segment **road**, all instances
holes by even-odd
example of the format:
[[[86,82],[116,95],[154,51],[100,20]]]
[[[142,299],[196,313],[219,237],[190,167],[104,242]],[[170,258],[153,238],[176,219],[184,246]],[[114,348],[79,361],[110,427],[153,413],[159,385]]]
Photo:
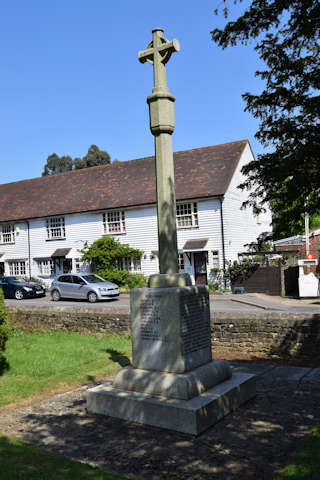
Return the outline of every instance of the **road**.
[[[210,296],[210,308],[212,312],[243,312],[258,313],[279,311],[297,313],[311,313],[320,314],[320,299],[299,300],[297,299],[283,299],[279,297],[273,297],[261,294],[250,294],[238,295],[226,294],[220,295]],[[121,310],[128,311],[130,308],[130,299],[129,294],[124,293],[117,299],[103,301],[91,304],[83,300],[62,300],[58,302],[53,302],[49,296],[41,298],[19,300],[11,299],[5,299],[6,306],[44,307],[48,306],[53,307],[67,307],[82,308],[96,310]]]

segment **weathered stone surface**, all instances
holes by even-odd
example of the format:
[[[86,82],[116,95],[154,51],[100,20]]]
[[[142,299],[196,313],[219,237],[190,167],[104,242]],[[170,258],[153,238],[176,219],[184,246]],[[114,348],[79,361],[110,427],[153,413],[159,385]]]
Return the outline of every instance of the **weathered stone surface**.
[[[146,394],[186,400],[196,397],[214,386],[231,377],[232,373],[231,369],[226,361],[220,360],[215,360],[184,374],[178,374],[162,372],[155,372],[127,367],[123,368],[117,372],[113,383],[113,387],[120,390],[141,392]]]
[[[131,297],[132,360],[134,368],[148,370],[177,373],[183,373],[191,370],[212,360],[210,337],[210,325],[209,296],[207,287],[203,286],[192,287],[162,288],[150,288],[132,289]]]
[[[161,274],[173,274],[178,272],[178,258],[176,224],[176,207],[172,142],[171,136],[174,130],[174,105],[175,97],[170,94],[166,82],[166,73],[165,66],[172,53],[180,50],[179,42],[175,39],[170,42],[164,38],[163,29],[156,28],[152,30],[152,40],[145,51],[138,52],[138,58],[141,63],[150,62],[153,66],[154,85],[152,93],[147,99],[149,106],[150,128],[155,138],[155,149],[157,204],[158,237],[159,249],[159,268]]]
[[[232,377],[190,400],[167,399],[162,397],[157,397],[135,392],[128,392],[114,388],[110,382],[87,391],[87,408],[89,412],[106,415],[145,424],[169,429],[190,434],[197,435],[216,423],[222,418],[255,395],[255,376],[250,374],[234,373]]]
[[[179,287],[192,286],[192,283],[190,275],[186,273],[178,273],[174,274],[154,274],[149,277],[148,282],[148,288],[158,288]]]

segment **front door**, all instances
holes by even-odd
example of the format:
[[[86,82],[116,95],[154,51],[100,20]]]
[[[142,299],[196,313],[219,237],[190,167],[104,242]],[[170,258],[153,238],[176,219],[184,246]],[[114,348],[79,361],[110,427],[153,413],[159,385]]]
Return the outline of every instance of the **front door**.
[[[4,276],[4,262],[0,262],[0,277],[3,276]]]
[[[72,259],[63,259],[63,273],[71,273],[72,269]]]
[[[198,253],[194,253],[194,262],[195,280],[195,284],[197,285],[206,284],[207,282],[207,257],[206,252],[196,252]]]

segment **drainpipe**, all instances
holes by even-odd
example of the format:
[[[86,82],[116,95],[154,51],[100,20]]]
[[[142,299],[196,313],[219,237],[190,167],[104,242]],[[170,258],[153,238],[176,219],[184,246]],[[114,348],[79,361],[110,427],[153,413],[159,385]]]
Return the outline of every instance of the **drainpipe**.
[[[223,197],[221,197],[219,198],[220,202],[220,213],[221,231],[222,248],[223,262],[224,281],[224,288],[226,289],[225,269],[225,264],[226,260],[225,255],[225,242],[224,231],[223,212]]]
[[[30,236],[30,225],[28,220],[26,220],[28,231],[28,254],[29,272],[29,281],[31,278],[31,253]]]

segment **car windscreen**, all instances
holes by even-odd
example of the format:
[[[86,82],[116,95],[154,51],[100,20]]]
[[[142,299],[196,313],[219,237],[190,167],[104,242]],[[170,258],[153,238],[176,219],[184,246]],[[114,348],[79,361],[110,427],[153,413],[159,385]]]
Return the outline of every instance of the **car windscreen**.
[[[11,277],[7,278],[8,282],[11,283],[26,283],[27,280],[23,278],[19,277]]]
[[[83,275],[82,278],[89,283],[100,283],[104,281],[106,281],[95,275]]]

